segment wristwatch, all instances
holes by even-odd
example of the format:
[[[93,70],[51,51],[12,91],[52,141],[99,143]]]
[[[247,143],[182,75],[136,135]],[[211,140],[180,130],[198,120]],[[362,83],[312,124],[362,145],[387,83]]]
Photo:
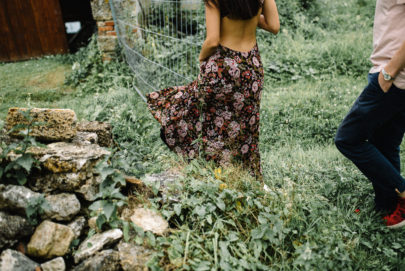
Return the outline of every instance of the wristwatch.
[[[385,81],[390,81],[394,80],[394,77],[393,77],[385,71],[384,67],[382,70],[382,74]]]

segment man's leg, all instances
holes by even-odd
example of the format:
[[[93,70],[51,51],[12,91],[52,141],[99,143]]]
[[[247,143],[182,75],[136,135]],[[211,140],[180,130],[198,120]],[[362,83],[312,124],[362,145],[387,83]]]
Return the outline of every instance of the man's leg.
[[[378,74],[372,74],[368,85],[361,94],[344,120],[339,128],[335,139],[335,143],[338,149],[355,164],[366,177],[372,182],[375,189],[385,197],[396,197],[393,191],[397,187],[401,192],[405,190],[405,181],[398,170],[397,164],[390,161],[394,156],[388,158],[371,142],[371,138],[379,129],[392,120],[399,114],[405,110],[405,92],[395,87],[391,88],[388,93],[384,93],[379,86],[378,81]],[[391,138],[391,134],[385,134],[385,140]],[[403,127],[405,123],[401,123]],[[387,202],[388,206],[391,203]]]
[[[400,147],[405,130],[405,111],[402,111],[389,121],[382,126],[376,130],[369,140],[369,142],[375,146],[388,160],[395,168],[399,172],[401,172],[400,167],[400,154],[399,156]],[[375,193],[375,201],[377,208],[379,207],[382,209],[391,209],[395,208],[397,201],[396,191],[391,191],[388,193],[386,193],[377,186],[373,184],[374,189]]]

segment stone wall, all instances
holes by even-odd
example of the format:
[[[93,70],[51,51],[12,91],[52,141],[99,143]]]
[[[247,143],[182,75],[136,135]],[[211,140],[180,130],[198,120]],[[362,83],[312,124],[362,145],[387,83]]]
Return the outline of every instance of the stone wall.
[[[98,38],[97,38],[99,50],[102,52],[102,56],[104,61],[109,61],[115,57],[115,48],[117,44],[117,34],[115,30],[115,25],[110,7],[109,0],[91,0],[91,5],[94,19],[96,20],[98,29]]]
[[[122,229],[97,228],[98,213],[92,213],[90,206],[101,197],[98,193],[103,176],[95,166],[111,154],[110,150],[102,147],[111,147],[113,143],[111,124],[92,121],[84,121],[78,122],[74,111],[67,109],[53,109],[35,108],[29,110],[25,108],[10,108],[6,120],[5,130],[0,130],[0,146],[7,148],[21,141],[17,133],[25,130],[27,119],[36,124],[35,129],[29,130],[29,134],[44,145],[28,147],[26,151],[37,161],[37,166],[30,169],[23,185],[17,185],[12,180],[0,174],[0,270],[21,271],[29,270],[60,271],[70,270],[79,271],[118,271],[147,270],[146,263],[155,251],[137,244],[133,241],[136,231],[128,231],[129,239],[124,241]],[[168,222],[156,211],[143,208],[139,200],[129,201],[128,194],[135,195],[135,191],[145,191],[144,195],[152,195],[143,181],[123,174],[116,170],[125,181],[116,187],[128,200],[128,204],[117,212],[120,221],[125,221],[159,236],[168,233]],[[165,195],[168,184],[176,180],[170,175],[151,175],[144,178],[149,183],[159,182],[159,193],[163,200],[175,200]],[[20,158],[21,154],[11,151],[0,161],[0,170],[7,168],[10,163]],[[43,206],[34,221],[27,212],[39,203]]]

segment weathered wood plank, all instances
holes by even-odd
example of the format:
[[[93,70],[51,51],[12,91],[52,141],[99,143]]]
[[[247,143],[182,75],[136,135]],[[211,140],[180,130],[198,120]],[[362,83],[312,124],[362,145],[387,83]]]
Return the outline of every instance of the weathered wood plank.
[[[57,54],[64,53],[68,52],[68,48],[63,20],[59,0],[30,0],[33,9],[33,13],[38,31],[42,48],[45,54]]]
[[[68,52],[68,47],[60,5],[58,0],[0,0],[0,61],[12,61],[25,59],[50,54],[58,54]]]
[[[5,1],[5,5],[6,15],[8,17],[9,25],[14,42],[14,50],[10,56],[11,60],[27,59],[33,56],[38,56],[43,54],[34,19],[33,15],[33,11],[30,3],[26,0],[15,0],[11,1],[5,0],[0,1]]]
[[[5,1],[4,0],[0,0],[0,36],[2,37],[0,43],[0,61],[9,61],[10,59],[10,54],[14,49],[14,44],[12,35],[6,15],[5,5]]]

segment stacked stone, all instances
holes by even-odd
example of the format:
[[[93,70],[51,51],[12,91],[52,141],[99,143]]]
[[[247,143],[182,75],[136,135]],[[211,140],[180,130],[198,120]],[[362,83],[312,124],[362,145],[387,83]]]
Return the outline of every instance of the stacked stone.
[[[111,153],[100,146],[98,140],[99,133],[105,146],[112,143],[111,125],[105,123],[91,122],[78,123],[74,111],[66,109],[30,109],[30,120],[38,124],[32,127],[29,135],[46,144],[46,147],[31,147],[26,151],[40,162],[39,167],[31,170],[26,186],[0,184],[0,250],[5,249],[0,257],[0,270],[35,270],[39,265],[28,258],[25,254],[36,259],[51,260],[41,265],[42,270],[65,270],[65,263],[63,257],[71,252],[71,244],[74,239],[79,239],[87,223],[86,219],[82,216],[78,216],[80,212],[87,214],[88,210],[82,210],[83,203],[87,205],[96,199],[101,178],[95,170],[95,166]],[[42,222],[35,228],[25,217],[26,209],[34,202],[38,201],[43,197],[48,206],[41,215]],[[5,128],[10,131],[19,124],[28,124],[28,120],[23,116],[22,112],[28,112],[23,108],[10,108],[7,116]],[[15,138],[20,138],[20,130],[16,130],[9,135]],[[10,153],[7,158],[11,161],[18,158],[18,154]],[[8,249],[17,245],[20,251]]]
[[[108,0],[91,0],[91,5],[94,19],[97,21],[98,31],[98,38],[97,38],[99,50],[102,52],[102,56],[104,61],[109,61],[115,57],[115,49],[117,42],[117,34],[115,30],[115,27],[111,11]]]
[[[77,123],[75,114],[72,110],[54,109],[32,109],[30,113],[34,122],[43,122],[32,130],[30,135],[47,144],[46,147],[32,147],[27,150],[40,162],[39,169],[35,169],[30,173],[26,186],[0,184],[0,265],[0,270],[20,271],[25,270],[63,271],[67,268],[78,271],[85,270],[147,270],[146,263],[154,252],[139,245],[124,242],[122,230],[118,229],[101,232],[96,226],[95,218],[85,219],[89,212],[86,208],[96,197],[101,180],[93,167],[111,153],[100,146],[111,146],[112,142],[111,126],[107,123],[93,122],[85,122]],[[122,211],[121,218],[157,235],[165,234],[169,224],[155,211],[137,207],[132,209],[127,208]],[[41,222],[36,228],[27,220],[25,212],[32,203],[43,197],[49,206],[40,215]],[[6,120],[6,128],[9,130],[21,123],[27,124],[21,114],[22,108],[11,108]],[[147,178],[147,182],[158,182],[167,190],[167,184],[175,180],[174,176],[154,175]],[[133,185],[139,186],[143,182],[132,177],[124,177]],[[72,255],[72,240],[81,241],[76,252]],[[86,239],[86,234],[91,227],[97,233]],[[12,153],[6,158],[10,160],[17,159],[18,155]],[[10,136],[19,137],[18,130]],[[65,259],[71,260],[65,263]]]

